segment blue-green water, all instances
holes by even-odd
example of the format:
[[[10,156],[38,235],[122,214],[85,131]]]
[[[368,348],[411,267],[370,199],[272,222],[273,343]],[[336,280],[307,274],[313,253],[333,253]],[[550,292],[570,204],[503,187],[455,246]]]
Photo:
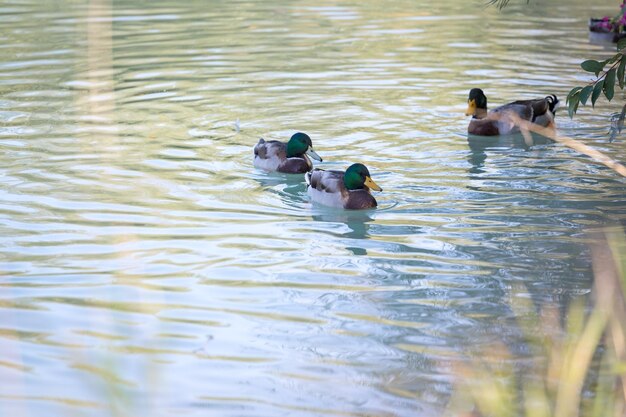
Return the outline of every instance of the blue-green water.
[[[467,140],[465,111],[468,89],[482,86],[493,105],[555,93],[564,100],[569,89],[589,79],[577,66],[583,59],[607,57],[612,48],[587,42],[587,17],[612,14],[617,5],[607,1],[593,7],[586,1],[517,2],[501,13],[474,1],[260,1],[42,2],[17,0],[0,3],[0,412],[1,416],[170,416],[436,416],[445,407],[452,389],[453,365],[466,350],[502,341],[514,345],[518,337],[509,303],[519,297],[561,305],[591,289],[591,261],[587,243],[591,230],[626,221],[626,182],[615,173],[560,145],[542,143],[526,150],[517,139]],[[343,169],[353,162],[365,162],[382,191],[378,210],[347,213],[310,204],[301,177],[266,173],[252,167],[252,147],[260,137],[285,140],[297,130],[309,133],[326,169]],[[611,105],[600,99],[597,109],[581,108],[574,121],[559,113],[559,130],[619,160],[626,160],[625,137],[608,143],[608,115],[624,104],[621,90]]]

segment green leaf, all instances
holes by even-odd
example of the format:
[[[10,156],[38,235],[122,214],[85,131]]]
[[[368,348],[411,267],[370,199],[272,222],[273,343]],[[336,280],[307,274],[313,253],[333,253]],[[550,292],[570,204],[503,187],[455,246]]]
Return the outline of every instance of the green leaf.
[[[620,51],[624,48],[626,47],[626,38],[624,38],[620,40],[619,41],[617,44],[617,50]]]
[[[622,56],[617,72],[617,77],[619,84],[620,88],[623,89],[624,87],[624,80],[626,65],[626,57]],[[622,40],[626,41],[626,37]]]
[[[582,69],[588,72],[592,72],[596,74],[596,76],[602,71],[606,62],[599,62],[595,60],[587,60],[581,63],[581,65]]]
[[[603,89],[606,97],[610,102],[614,96],[614,91],[616,74],[616,70],[617,69],[613,68],[607,72]]]
[[[593,90],[593,85],[588,85],[581,90],[580,95],[580,102],[584,105],[585,105],[590,95]]]
[[[597,99],[600,95],[603,89],[604,83],[604,79],[603,79],[601,80],[600,80],[595,84],[594,89],[592,95],[592,106],[595,106],[595,103]]]
[[[582,90],[582,87],[575,87],[568,93],[567,97],[566,102],[567,104],[571,99],[571,98]]]
[[[574,96],[569,99],[568,112],[569,118],[570,116],[571,119],[578,109],[580,96],[576,93]]]

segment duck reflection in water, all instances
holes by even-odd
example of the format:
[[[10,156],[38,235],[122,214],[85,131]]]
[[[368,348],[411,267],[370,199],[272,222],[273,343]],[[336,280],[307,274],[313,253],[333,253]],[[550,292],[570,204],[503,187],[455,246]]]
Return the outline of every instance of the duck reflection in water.
[[[328,224],[333,226],[325,230],[329,234],[341,239],[351,240],[355,245],[347,245],[346,249],[354,255],[367,255],[367,251],[360,242],[369,238],[370,223],[374,220],[371,215],[375,210],[345,210],[321,206],[315,206],[312,217],[314,221]],[[262,173],[253,177],[263,188],[267,188],[281,199],[284,205],[290,207],[306,206],[310,201],[306,194],[306,186],[301,177],[288,174],[274,173]]]
[[[528,150],[533,146],[550,144],[555,143],[550,139],[546,137],[530,132],[525,136],[520,133],[496,136],[481,136],[468,134],[467,139],[470,151],[468,160],[471,165],[469,172],[473,174],[478,174],[486,172],[483,168],[487,157],[487,151],[492,150],[503,150],[513,148]]]
[[[365,247],[359,243],[364,240],[369,239],[370,235],[369,233],[370,223],[374,220],[366,210],[354,211],[344,211],[328,208],[324,208],[316,211],[312,217],[315,221],[327,223],[334,223],[333,231],[328,231],[328,233],[338,237],[349,239],[354,242],[354,245],[349,245],[345,247],[354,255],[367,255],[367,251]]]

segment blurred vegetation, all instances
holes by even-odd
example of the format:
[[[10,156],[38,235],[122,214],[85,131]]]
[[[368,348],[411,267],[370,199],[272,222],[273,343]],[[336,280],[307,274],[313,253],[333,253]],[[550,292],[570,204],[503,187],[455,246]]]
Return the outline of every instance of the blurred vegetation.
[[[493,417],[618,417],[626,415],[626,241],[623,230],[605,230],[592,246],[594,289],[591,297],[578,299],[562,314],[554,306],[545,306],[537,311],[528,297],[514,297],[512,304],[529,355],[514,355],[505,345],[492,347],[486,351],[474,353],[457,367],[458,383],[446,414],[450,416]]]
[[[488,5],[493,5],[497,7],[498,9],[502,9],[506,7],[509,4],[510,0],[488,0]],[[529,4],[529,0],[525,1]]]

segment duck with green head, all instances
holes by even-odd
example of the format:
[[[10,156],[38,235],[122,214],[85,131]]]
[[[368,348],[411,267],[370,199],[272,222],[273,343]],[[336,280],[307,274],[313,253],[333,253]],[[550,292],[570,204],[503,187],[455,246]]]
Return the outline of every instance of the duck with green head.
[[[371,195],[370,190],[382,191],[382,188],[377,185],[371,178],[369,171],[363,164],[357,163],[350,166],[345,172],[332,170],[326,170],[316,169],[311,172],[305,174],[305,180],[308,186],[307,193],[314,202],[333,207],[347,209],[365,209],[377,207],[376,199]]]
[[[472,116],[468,128],[468,133],[476,135],[488,136],[503,135],[519,132],[519,128],[514,121],[514,117],[531,122],[543,127],[555,128],[554,118],[556,109],[559,101],[555,95],[550,95],[540,99],[526,100],[519,100],[500,106],[489,112],[487,109],[487,97],[481,89],[477,88],[470,89],[468,100],[468,108],[466,112],[466,116]]]
[[[276,171],[286,173],[304,173],[314,169],[310,157],[321,162],[322,158],[313,150],[312,142],[309,136],[301,131],[293,135],[287,143],[275,140],[266,141],[262,137],[254,148],[254,158],[253,163],[255,167],[269,171]]]

